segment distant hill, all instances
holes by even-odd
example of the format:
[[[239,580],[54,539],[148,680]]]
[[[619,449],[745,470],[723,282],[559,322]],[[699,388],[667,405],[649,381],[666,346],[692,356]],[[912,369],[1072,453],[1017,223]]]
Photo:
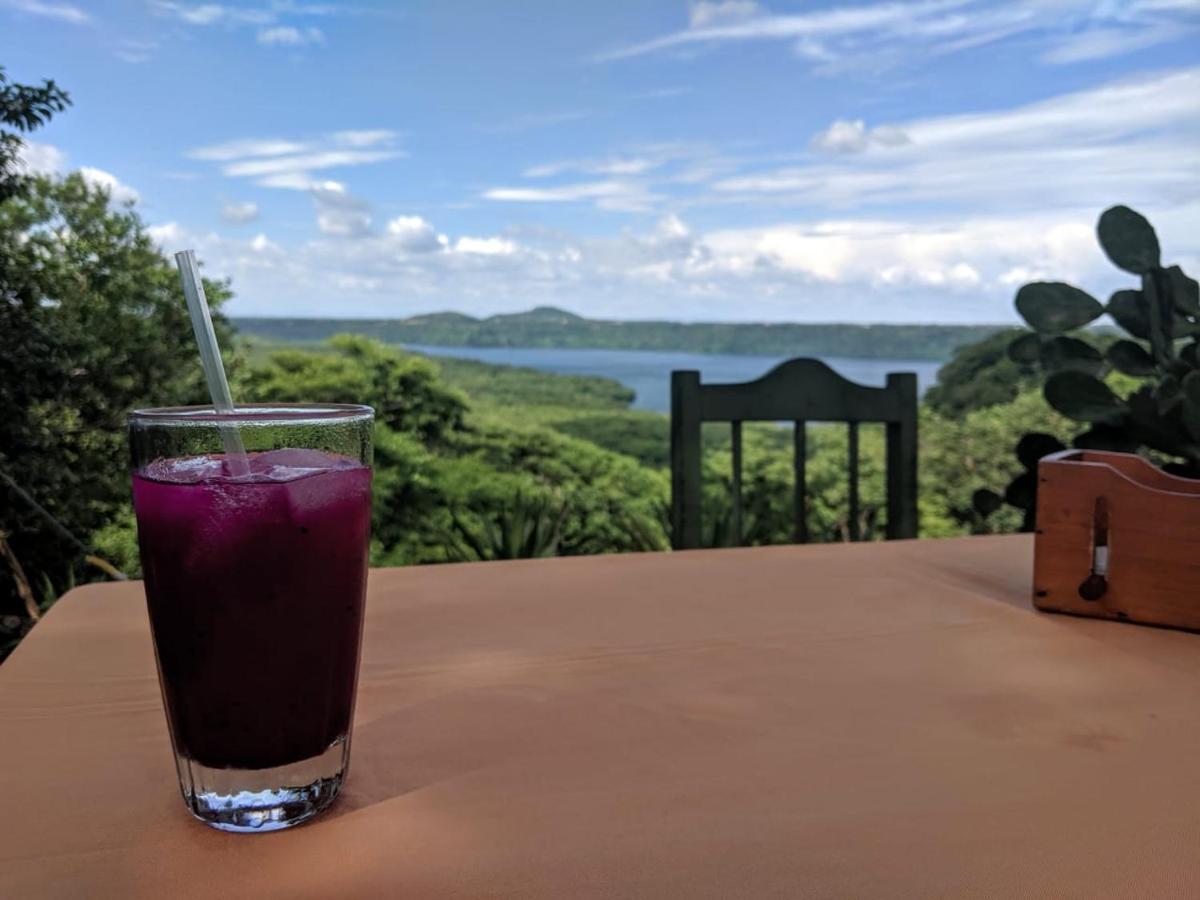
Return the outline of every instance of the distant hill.
[[[650,350],[762,355],[808,355],[862,358],[946,360],[957,347],[985,338],[1003,327],[998,325],[882,325],[774,323],[684,323],[660,321],[624,321],[589,319],[558,308],[542,306],[523,313],[497,315],[481,319],[454,312],[430,314],[401,319],[329,319],[235,318],[234,323],[244,334],[285,341],[319,341],[338,333],[351,332],[372,336],[388,343],[470,347],[579,348]]]

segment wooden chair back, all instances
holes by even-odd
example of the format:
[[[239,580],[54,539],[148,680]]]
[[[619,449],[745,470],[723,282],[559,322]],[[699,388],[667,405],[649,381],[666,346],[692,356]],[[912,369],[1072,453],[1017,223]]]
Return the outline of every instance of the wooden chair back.
[[[785,361],[757,380],[728,384],[702,384],[698,370],[672,371],[671,393],[672,544],[677,549],[701,547],[701,424],[705,422],[730,422],[732,435],[732,504],[734,540],[740,545],[742,537],[742,423],[748,421],[794,422],[794,542],[808,542],[806,482],[806,423],[811,421],[848,423],[849,538],[859,541],[859,423],[884,423],[886,427],[887,501],[886,538],[914,538],[917,533],[917,381],[914,373],[890,373],[885,387],[871,387],[849,381],[820,360],[801,358]]]

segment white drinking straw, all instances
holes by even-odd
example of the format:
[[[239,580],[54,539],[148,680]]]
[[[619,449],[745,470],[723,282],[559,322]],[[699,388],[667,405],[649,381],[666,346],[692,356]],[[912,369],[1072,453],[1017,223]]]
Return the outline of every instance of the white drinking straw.
[[[176,252],[175,257],[180,273],[184,292],[203,368],[215,412],[233,415],[234,406],[223,365],[194,250]],[[249,462],[237,425],[229,423],[219,426],[231,472],[235,475],[249,474]]]

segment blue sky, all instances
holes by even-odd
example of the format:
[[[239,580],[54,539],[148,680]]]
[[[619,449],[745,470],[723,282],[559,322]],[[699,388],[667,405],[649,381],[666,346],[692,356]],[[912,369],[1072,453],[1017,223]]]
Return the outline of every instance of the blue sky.
[[[1200,252],[1200,0],[881,0],[877,2],[533,2],[215,3],[0,0],[0,61],[19,82],[52,77],[72,92],[74,107],[36,135],[25,156],[31,170],[83,172],[136,206],[165,250],[196,247],[210,274],[233,279],[235,315],[402,316],[450,308],[480,315],[552,304],[597,317],[697,320],[886,321],[1006,321],[1016,286],[1035,277],[1074,280],[1100,294],[1124,283],[1096,250],[1091,228],[1102,208],[1120,201],[1141,208],[1158,226],[1167,257],[1195,270]]]

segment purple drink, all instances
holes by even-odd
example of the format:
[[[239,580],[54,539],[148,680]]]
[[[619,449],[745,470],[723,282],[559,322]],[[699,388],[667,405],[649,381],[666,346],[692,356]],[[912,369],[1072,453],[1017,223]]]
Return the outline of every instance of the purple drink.
[[[370,521],[373,409],[345,404],[296,405],[244,405],[224,412],[202,406],[136,410],[130,418],[134,502],[151,627],[180,788],[189,811],[207,825],[226,831],[271,831],[305,822],[329,806],[339,793],[347,770],[362,626]]]
[[[250,455],[250,474],[233,476],[226,462],[218,456],[154,461],[134,475],[133,491],[150,616],[157,651],[164,696],[176,753],[211,769],[267,769],[317,757],[348,735],[352,716],[362,622],[370,516],[370,469],[354,460],[310,450],[279,450]]]

